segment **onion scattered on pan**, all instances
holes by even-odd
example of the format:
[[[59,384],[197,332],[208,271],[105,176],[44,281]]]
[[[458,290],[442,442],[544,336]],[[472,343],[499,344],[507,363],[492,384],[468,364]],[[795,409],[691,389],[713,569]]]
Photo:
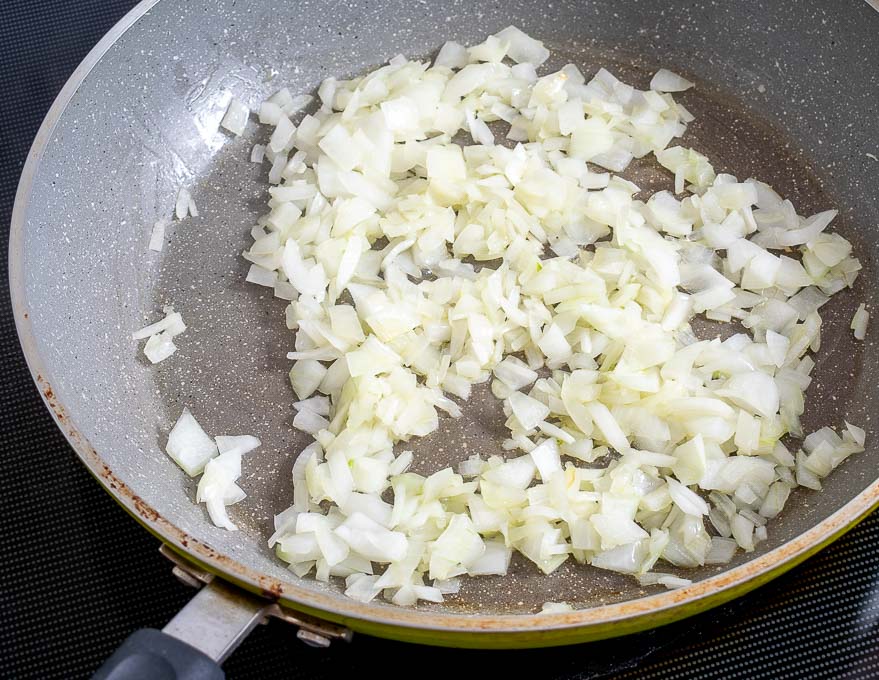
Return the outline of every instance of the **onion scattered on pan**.
[[[188,409],[184,409],[182,414],[170,432],[166,448],[168,455],[190,476],[196,476],[202,473],[207,462],[218,454],[217,446],[214,442],[204,431]]]
[[[179,187],[175,205],[175,215],[178,220],[183,220],[189,216],[198,217],[198,212],[194,202],[189,191],[184,187]]]
[[[659,92],[677,92],[684,91],[694,86],[693,82],[687,80],[675,73],[666,69],[662,68],[652,77],[650,84],[650,89]]]
[[[249,109],[239,100],[233,97],[230,102],[220,124],[224,128],[236,136],[243,135],[249,116]]]
[[[196,498],[197,502],[204,502],[210,518],[216,526],[232,531],[238,529],[228,516],[226,507],[244,499],[247,495],[236,483],[241,474],[241,460],[243,455],[259,447],[261,443],[259,439],[250,435],[218,436],[212,441],[188,409],[184,410],[167,437],[166,452],[190,477],[202,476],[198,483]]]
[[[265,145],[256,144],[252,147],[250,160],[254,163],[263,163],[265,156]]]
[[[162,320],[141,329],[131,335],[134,340],[147,339],[144,349],[144,353],[151,362],[155,364],[171,356],[177,349],[172,339],[185,331],[186,327],[179,312],[175,312],[173,308],[167,305],[164,309],[165,316]]]
[[[433,65],[399,57],[359,79],[327,79],[318,90],[320,109],[294,117],[302,102],[283,89],[260,107],[259,121],[274,127],[264,154],[271,166],[269,211],[252,231],[250,279],[290,301],[285,322],[295,333],[290,380],[297,398],[295,426],[315,437],[293,465],[293,505],[276,517],[271,544],[296,575],[345,579],[346,595],[365,602],[380,595],[398,605],[441,601],[465,575],[505,574],[515,550],[549,574],[569,559],[630,575],[644,585],[684,586],[690,582],[664,569],[727,563],[738,550],[753,551],[796,486],[814,487],[849,455],[863,450],[865,433],[852,426],[806,434],[800,421],[821,337],[820,309],[834,294],[852,285],[861,266],[843,237],[828,231],[836,211],[804,217],[765,183],[715,172],[707,157],[676,142],[694,117],[668,93],[687,90],[693,83],[662,69],[643,92],[601,69],[589,79],[574,64],[541,76],[536,69],[550,56],[542,43],[511,27],[471,48],[446,42]],[[476,456],[427,476],[407,472],[413,457],[403,443],[437,430],[441,418],[461,416],[473,386],[484,382],[504,404],[507,456]],[[670,172],[668,190],[637,200],[640,188],[620,176],[632,160],[652,154]],[[734,326],[697,336],[689,322],[697,316]],[[452,142],[461,133],[473,143]]]
[[[165,220],[160,219],[155,222],[150,238],[148,246],[150,250],[158,252],[162,251],[164,244],[165,232],[167,225]]]
[[[860,304],[853,317],[851,322],[851,326],[855,338],[859,340],[864,340],[866,336],[867,328],[869,320],[869,315],[864,304]]]

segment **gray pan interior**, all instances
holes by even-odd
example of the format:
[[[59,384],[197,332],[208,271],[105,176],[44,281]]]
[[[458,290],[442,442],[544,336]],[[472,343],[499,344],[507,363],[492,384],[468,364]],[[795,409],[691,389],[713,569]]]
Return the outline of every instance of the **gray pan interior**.
[[[677,70],[699,83],[680,100],[698,116],[682,142],[708,153],[718,169],[764,179],[793,201],[802,213],[838,206],[837,229],[853,242],[865,269],[855,289],[839,295],[825,310],[826,328],[807,423],[840,425],[845,417],[870,429],[877,375],[872,332],[865,344],[853,343],[847,324],[859,300],[871,303],[876,281],[879,163],[867,153],[879,154],[879,15],[864,2],[565,2],[284,2],[163,2],[154,6],[112,45],[81,85],[55,127],[35,175],[21,233],[13,239],[14,281],[27,348],[71,420],[115,474],[149,505],[183,531],[255,571],[312,589],[337,590],[288,573],[265,546],[273,515],[291,503],[290,468],[305,439],[293,434],[286,355],[294,340],[283,324],[283,302],[243,281],[248,265],[238,256],[266,199],[266,167],[249,163],[250,146],[266,137],[252,120],[243,139],[232,139],[217,128],[232,93],[252,107],[281,86],[308,93],[327,75],[353,76],[398,54],[427,57],[447,38],[470,44],[513,22],[548,43],[556,66],[572,61],[588,74],[603,65],[642,88],[659,64]],[[162,451],[165,434],[186,404],[211,434],[257,433],[264,445],[247,459],[241,485],[250,496],[231,513],[243,530],[233,534],[213,527],[192,500],[194,487]],[[571,563],[549,578],[518,562],[512,578],[472,580],[436,612],[534,613],[545,600],[566,600],[581,608],[633,599],[648,594],[628,579]],[[774,549],[828,517],[876,479],[877,452],[871,449],[849,461],[829,479],[823,494],[803,493],[793,499],[757,555]],[[441,430],[417,445],[417,470],[431,472],[476,452],[498,452],[502,426],[497,402],[478,394],[460,422],[443,421]],[[147,364],[129,333],[158,318],[163,304],[174,304],[189,326],[174,357],[155,368]],[[170,216],[179,185],[190,186],[202,216],[172,225],[162,254],[146,250],[153,221]],[[632,174],[646,188],[671,185],[671,179],[646,165]],[[715,568],[694,572],[697,580],[717,573]]]

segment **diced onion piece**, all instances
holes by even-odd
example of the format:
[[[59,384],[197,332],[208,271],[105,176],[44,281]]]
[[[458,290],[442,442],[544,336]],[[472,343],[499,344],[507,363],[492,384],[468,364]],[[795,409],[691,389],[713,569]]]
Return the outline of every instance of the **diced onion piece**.
[[[684,91],[694,86],[694,83],[685,79],[669,70],[662,68],[656,72],[650,82],[650,89],[662,92],[677,92]]]
[[[534,66],[540,66],[549,58],[550,54],[541,41],[533,39],[516,27],[510,26],[496,34],[496,38],[509,44],[507,51],[508,56],[518,63],[528,63]]]
[[[475,143],[489,146],[494,145],[494,136],[485,122],[480,119],[468,109],[467,114],[468,127],[471,135]]]
[[[217,436],[215,439],[219,453],[222,454],[234,452],[240,455],[247,453],[257,448],[261,445],[261,441],[257,437],[250,435],[233,435],[231,436]]]
[[[190,477],[194,477],[202,473],[207,462],[219,453],[215,443],[205,432],[188,409],[184,409],[181,415],[170,432],[166,446],[167,453]]]
[[[245,281],[259,285],[273,288],[277,281],[277,276],[276,272],[267,270],[256,264],[251,264]]]
[[[155,364],[171,356],[177,350],[172,338],[187,330],[179,313],[173,311],[172,307],[165,307],[166,316],[160,321],[143,328],[132,334],[133,340],[148,338],[144,348],[144,353],[151,362]]]
[[[160,219],[155,222],[151,234],[148,246],[150,250],[158,252],[162,251],[164,244],[166,225],[167,227],[165,220]]]
[[[260,104],[259,115],[259,119],[260,123],[265,124],[277,125],[280,119],[284,114],[283,108],[275,102],[267,101]]]
[[[453,69],[460,69],[468,63],[468,57],[466,48],[462,45],[453,41],[449,41],[443,45],[434,61],[434,66],[441,66]]]
[[[268,147],[273,153],[280,153],[290,145],[296,130],[294,126],[287,116],[281,115],[271,136]]]
[[[189,209],[191,198],[190,192],[186,188],[181,186],[178,190],[175,206],[175,215],[178,220],[182,220],[189,216]]]
[[[690,489],[674,479],[667,479],[668,486],[670,495],[675,504],[686,514],[693,515],[707,515],[709,510],[707,503],[697,494]]]
[[[168,332],[161,332],[149,337],[144,347],[144,353],[151,363],[158,363],[171,356],[177,349],[173,342],[172,337]]]
[[[533,383],[538,377],[537,372],[529,368],[525,363],[513,356],[507,356],[495,366],[494,373],[497,378],[512,390],[519,390]]]
[[[306,409],[305,409],[296,414],[293,420],[293,426],[298,429],[313,435],[316,435],[319,431],[327,428],[329,424],[328,420],[322,416]]]
[[[513,392],[508,398],[510,406],[514,415],[525,430],[530,430],[536,428],[538,424],[544,420],[549,413],[549,408],[539,401],[531,397],[520,392]]]
[[[456,577],[444,580],[438,580],[434,581],[434,586],[438,591],[444,595],[447,594],[455,594],[459,592],[461,587],[461,582],[460,578]]]
[[[204,473],[199,481],[196,498],[198,502],[204,502],[212,521],[216,526],[232,531],[236,531],[237,527],[230,519],[225,507],[243,499],[245,495],[235,483],[241,475],[241,454],[234,451],[230,451],[209,460],[204,467]]]
[[[146,338],[164,331],[168,333],[172,337],[180,334],[186,330],[186,327],[179,312],[172,311],[167,312],[165,317],[160,321],[145,327],[132,334],[133,339],[138,340]]]
[[[223,118],[221,121],[221,126],[238,137],[243,134],[249,117],[249,109],[237,98],[233,97],[230,102]]]
[[[350,548],[368,560],[383,563],[395,562],[404,558],[408,542],[404,534],[394,531],[390,531],[362,513],[354,512],[340,525],[335,530],[335,534],[348,544]]]
[[[549,481],[554,474],[562,471],[558,445],[553,439],[548,439],[532,450],[529,454],[534,462],[542,480]]]
[[[296,394],[299,399],[305,399],[311,396],[321,383],[327,372],[327,368],[322,365],[318,360],[299,360],[294,365],[290,372],[290,378],[291,384]]]
[[[639,582],[642,586],[658,585],[662,585],[669,589],[674,589],[688,586],[693,584],[692,580],[679,577],[669,574],[658,572],[648,572],[643,574],[639,574],[637,578]]]
[[[724,537],[713,536],[711,539],[711,546],[705,558],[705,565],[718,565],[727,564],[732,561],[738,547],[736,541]]]
[[[865,304],[861,302],[853,317],[851,323],[851,327],[854,332],[854,337],[858,340],[864,340],[866,336],[867,328],[869,320],[869,314],[866,310]]]
[[[770,375],[757,371],[749,371],[732,376],[716,394],[727,398],[743,408],[765,417],[772,417],[779,409],[779,391],[776,383]]]
[[[468,566],[467,573],[472,576],[485,575],[505,575],[508,571],[512,554],[512,550],[505,545],[503,541],[491,540],[486,540],[483,553]]]

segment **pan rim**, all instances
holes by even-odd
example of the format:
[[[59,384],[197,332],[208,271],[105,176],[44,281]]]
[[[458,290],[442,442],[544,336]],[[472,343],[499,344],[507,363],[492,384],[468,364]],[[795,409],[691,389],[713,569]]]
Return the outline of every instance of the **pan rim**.
[[[156,535],[182,553],[190,555],[218,575],[264,595],[343,620],[357,620],[382,626],[474,635],[506,633],[510,634],[597,628],[675,612],[677,619],[727,600],[770,579],[835,539],[879,505],[879,478],[826,519],[773,550],[743,564],[683,588],[613,604],[555,614],[461,614],[363,604],[338,594],[324,593],[271,577],[228,557],[180,529],[134,493],[110,468],[77,428],[52,390],[29,320],[22,259],[26,213],[36,175],[56,125],[88,74],[118,39],[161,0],[142,0],[112,27],[80,63],[57,96],[42,123],[29,152],[18,185],[11,219],[9,254],[9,283],[16,329],[29,370],[50,413],[80,459],[114,499]]]

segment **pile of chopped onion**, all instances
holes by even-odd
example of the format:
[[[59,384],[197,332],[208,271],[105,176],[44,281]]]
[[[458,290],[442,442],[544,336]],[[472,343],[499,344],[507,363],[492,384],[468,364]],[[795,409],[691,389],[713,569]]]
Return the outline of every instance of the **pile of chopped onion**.
[[[727,563],[739,549],[753,551],[797,485],[820,490],[821,479],[864,446],[865,431],[851,425],[807,434],[799,421],[821,337],[820,306],[856,279],[860,266],[845,238],[826,231],[837,211],[805,217],[764,183],[715,173],[708,158],[674,142],[694,117],[669,94],[692,87],[690,81],[662,69],[642,92],[602,69],[588,79],[573,64],[543,76],[536,70],[550,55],[542,44],[512,27],[471,48],[447,42],[432,65],[399,56],[360,79],[324,81],[318,91],[321,107],[295,123],[290,118],[308,102],[283,89],[260,107],[259,119],[274,127],[266,147],[255,147],[251,158],[270,162],[270,211],[254,226],[248,278],[289,301],[285,324],[296,333],[289,380],[297,396],[295,426],[315,438],[293,464],[293,505],[276,517],[271,545],[296,574],[344,578],[347,596],[366,602],[380,595],[397,605],[439,600],[458,589],[460,575],[506,574],[514,550],[549,574],[569,559],[637,577],[641,584],[680,587],[689,581],[653,568]],[[425,477],[407,471],[413,456],[402,443],[437,430],[441,417],[458,417],[474,385],[488,382],[508,418],[507,457],[477,455]],[[673,187],[638,201],[639,187],[615,174],[650,153],[673,175]],[[696,316],[737,325],[727,338],[695,336],[689,322]],[[463,132],[473,141],[462,146],[452,140]]]

